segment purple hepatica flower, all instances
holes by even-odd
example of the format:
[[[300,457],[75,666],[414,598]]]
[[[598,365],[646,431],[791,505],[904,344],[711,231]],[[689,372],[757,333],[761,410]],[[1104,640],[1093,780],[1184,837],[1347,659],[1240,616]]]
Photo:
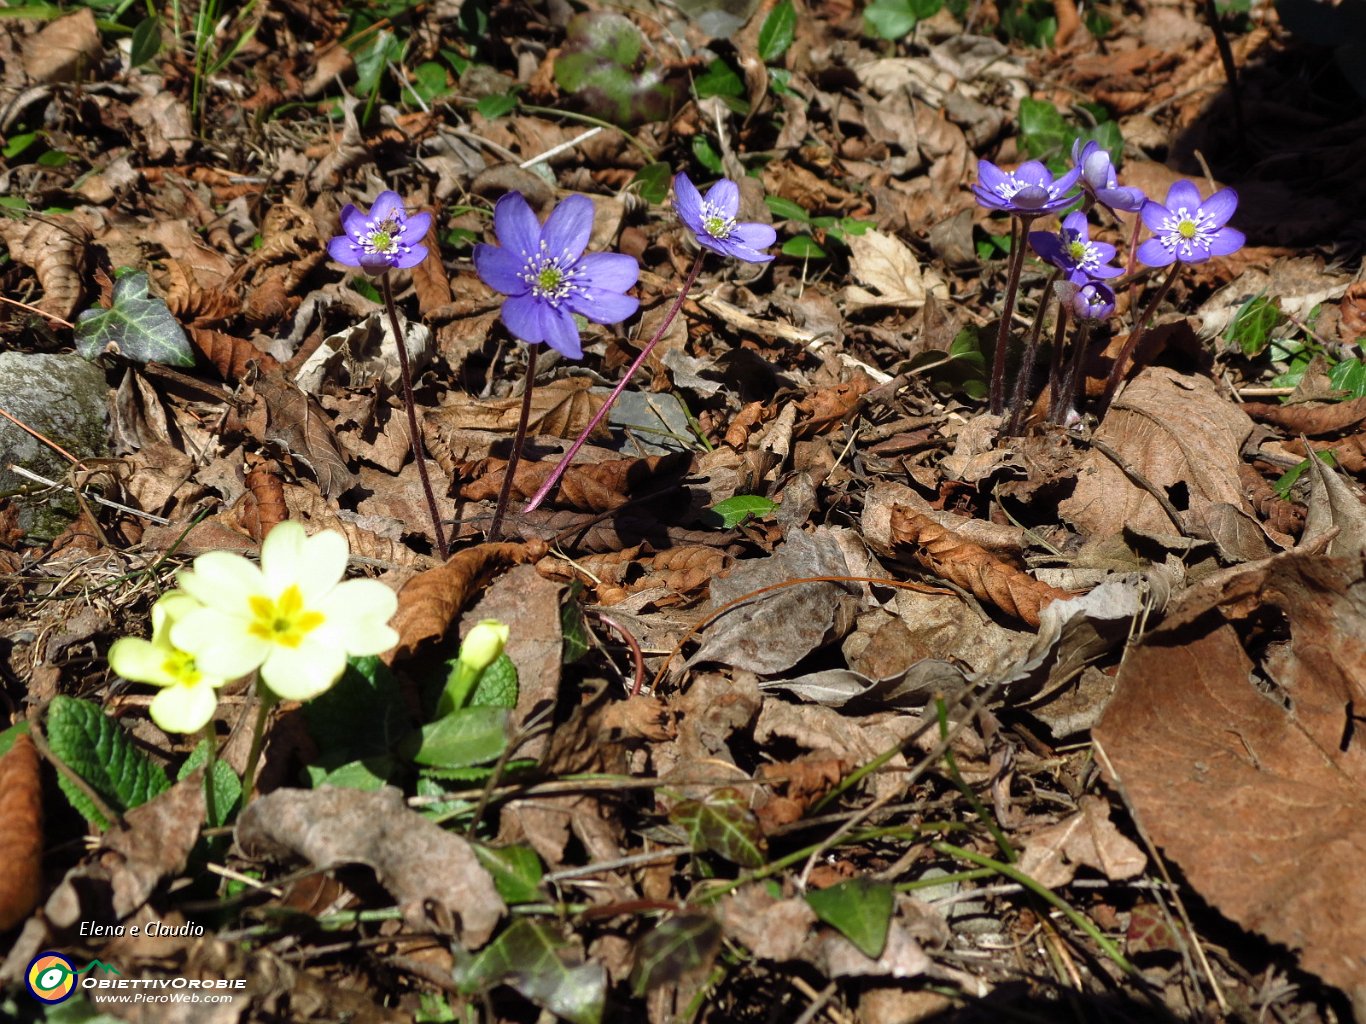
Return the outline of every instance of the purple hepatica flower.
[[[711,187],[704,198],[683,172],[674,178],[675,209],[679,217],[695,236],[699,244],[718,253],[752,263],[769,262],[775,257],[759,251],[774,244],[778,235],[771,225],[758,222],[736,222],[740,198],[739,189],[735,182],[723,178]]]
[[[408,269],[420,263],[427,257],[427,248],[422,243],[431,225],[431,214],[423,212],[408,216],[401,197],[393,191],[384,191],[376,199],[367,216],[351,203],[345,206],[339,215],[344,234],[332,237],[328,245],[329,256],[341,263],[360,268],[370,275],[380,275],[390,269]]]
[[[1107,318],[1113,313],[1116,300],[1115,292],[1107,285],[1099,281],[1087,281],[1083,282],[1063,281],[1055,285],[1060,302],[1066,305],[1077,318],[1089,320],[1102,320]]]
[[[1084,190],[1098,202],[1113,211],[1138,212],[1147,198],[1140,188],[1119,187],[1115,170],[1109,152],[1094,141],[1089,141],[1083,146],[1079,138],[1073,145],[1072,158],[1075,166],[1081,169],[1080,181]]]
[[[980,205],[1027,218],[1058,211],[1073,203],[1076,197],[1069,194],[1081,174],[1081,168],[1075,168],[1055,180],[1045,165],[1037,161],[1029,161],[1021,165],[1013,172],[1007,172],[986,160],[979,160],[979,182],[970,186]]]
[[[1068,279],[1078,285],[1092,279],[1117,277],[1123,273],[1121,268],[1108,265],[1115,255],[1115,247],[1106,243],[1089,241],[1089,226],[1084,212],[1076,211],[1064,218],[1059,232],[1029,232],[1029,243],[1044,260],[1067,273]]]
[[[639,307],[639,299],[623,294],[638,281],[639,267],[634,257],[618,253],[584,253],[593,228],[593,203],[587,196],[573,194],[558,204],[542,226],[520,192],[510,192],[501,197],[494,208],[494,229],[500,245],[477,244],[472,255],[476,270],[483,283],[508,296],[501,309],[501,320],[513,335],[528,344],[546,343],[571,360],[583,357],[579,333],[573,313],[602,324],[618,323],[632,316]]]
[[[1136,249],[1137,260],[1151,267],[1163,267],[1178,261],[1187,263],[1204,261],[1213,256],[1226,256],[1240,249],[1246,243],[1243,232],[1225,226],[1236,209],[1238,197],[1232,188],[1220,189],[1202,203],[1197,187],[1188,180],[1180,180],[1171,186],[1164,205],[1152,200],[1146,201],[1141,210],[1142,221],[1155,235]]]

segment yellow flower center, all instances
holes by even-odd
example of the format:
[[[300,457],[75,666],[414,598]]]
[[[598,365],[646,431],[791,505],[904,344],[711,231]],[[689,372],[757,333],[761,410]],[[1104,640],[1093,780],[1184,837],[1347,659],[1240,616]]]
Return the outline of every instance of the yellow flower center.
[[[163,672],[168,676],[176,680],[176,684],[189,687],[198,684],[202,678],[202,674],[197,668],[195,659],[188,653],[178,650],[173,650],[168,655],[162,665]]]
[[[704,217],[703,222],[704,230],[713,237],[719,239],[724,239],[728,237],[731,225],[726,218],[716,215]]]
[[[1183,238],[1188,239],[1194,238],[1198,232],[1198,226],[1195,221],[1187,218],[1180,221],[1177,226],[1177,231]]]
[[[537,286],[542,292],[552,293],[560,288],[564,275],[559,268],[547,265],[542,268],[537,276]]]
[[[291,648],[297,648],[305,637],[325,621],[325,617],[321,613],[305,609],[302,594],[298,586],[292,584],[284,590],[276,600],[260,595],[253,595],[249,601],[254,620],[248,628],[251,634],[267,641]]]

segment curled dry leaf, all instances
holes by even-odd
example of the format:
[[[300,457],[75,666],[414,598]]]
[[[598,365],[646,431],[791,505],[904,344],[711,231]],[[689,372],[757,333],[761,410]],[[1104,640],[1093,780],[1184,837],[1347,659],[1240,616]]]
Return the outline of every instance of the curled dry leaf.
[[[300,519],[308,523],[310,532],[316,529],[331,529],[342,533],[347,539],[351,554],[398,566],[429,568],[434,562],[433,558],[414,551],[404,544],[380,535],[357,522],[338,514],[330,502],[311,487],[286,483],[282,488],[283,499],[287,508],[286,518]]]
[[[794,435],[799,438],[808,438],[825,432],[857,411],[864,395],[875,386],[875,382],[865,374],[859,373],[854,379],[810,393],[798,402],[797,407],[801,416]]]
[[[234,383],[242,382],[253,363],[265,374],[281,366],[272,356],[258,349],[248,341],[205,327],[190,327],[187,332],[193,346],[217,371],[224,380]]]
[[[0,761],[0,862],[5,868],[0,874],[0,933],[7,931],[26,919],[38,903],[42,886],[43,808],[38,753],[29,734],[20,734]]]
[[[254,383],[253,389],[266,408],[268,421],[260,440],[278,443],[312,471],[320,488],[327,497],[334,498],[355,484],[356,478],[348,468],[341,448],[330,425],[330,420],[314,399],[284,377],[280,372],[261,374]]]
[[[1093,868],[1113,882],[1141,875],[1148,859],[1136,844],[1120,833],[1110,818],[1110,810],[1106,800],[1090,794],[1081,798],[1078,811],[1062,821],[1038,830],[1026,838],[1019,864],[1021,870],[1048,888],[1057,888],[1072,882],[1078,868],[1083,866]]]
[[[553,494],[552,503],[557,506],[592,512],[612,511],[636,497],[671,489],[688,470],[692,460],[689,452],[571,466],[565,473]],[[469,481],[460,487],[459,494],[469,500],[497,500],[505,475],[506,460],[486,459],[459,468],[457,476]],[[523,462],[515,470],[511,493],[515,499],[528,500],[555,469],[556,462]]]
[[[1241,407],[1252,418],[1298,434],[1318,436],[1349,430],[1366,420],[1366,396],[1338,403],[1320,404],[1298,404],[1282,405],[1270,403],[1252,402],[1243,403]]]
[[[399,607],[392,624],[401,637],[390,657],[407,657],[424,641],[445,635],[461,611],[479,589],[494,574],[513,565],[537,561],[549,548],[544,542],[533,541],[526,543],[501,543],[485,544],[459,552],[443,564],[411,578],[398,595]]]
[[[86,228],[70,217],[34,216],[19,221],[0,220],[0,234],[13,260],[33,269],[44,292],[43,296],[36,304],[41,310],[66,320],[72,319],[84,296],[83,269],[90,237]]]
[[[272,460],[260,460],[247,474],[245,480],[252,504],[242,518],[243,524],[251,531],[253,538],[259,542],[277,525],[289,517],[285,501],[283,484],[279,475],[279,465]]]
[[[584,377],[560,379],[534,389],[527,436],[577,437],[604,403],[606,396],[589,392],[592,382]],[[521,396],[488,401],[482,401],[464,396],[454,396],[453,403],[426,415],[430,425],[441,433],[462,429],[478,429],[511,432],[516,431],[522,403]],[[609,437],[606,426],[602,423],[592,436],[598,438]]]
[[[72,13],[55,19],[37,33],[24,40],[22,47],[22,65],[25,73],[32,82],[45,83],[74,81],[87,74],[99,60],[102,51],[100,35],[94,14],[90,8],[82,8]]]
[[[891,519],[891,538],[894,548],[905,546],[924,568],[966,589],[979,599],[990,603],[1004,612],[1032,626],[1039,626],[1041,610],[1051,601],[1067,599],[1073,595],[1066,591],[1055,588],[996,558],[983,549],[941,526],[929,517],[902,506],[895,506]]]
[[[461,942],[471,949],[486,943],[506,909],[489,874],[482,866],[468,842],[404,806],[402,791],[388,786],[376,792],[326,787],[315,791],[284,789],[256,798],[243,813],[234,831],[237,844],[248,856],[276,858],[296,855],[323,871],[354,863],[366,865],[398,903],[410,928],[426,932],[446,932],[451,923]]]

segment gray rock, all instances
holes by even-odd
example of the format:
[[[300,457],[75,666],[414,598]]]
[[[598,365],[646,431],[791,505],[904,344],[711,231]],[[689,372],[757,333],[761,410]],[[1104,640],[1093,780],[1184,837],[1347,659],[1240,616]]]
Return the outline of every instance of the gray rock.
[[[103,371],[75,354],[56,355],[7,352],[0,354],[0,407],[78,458],[108,457],[110,451],[107,425],[106,398],[108,390]],[[7,493],[21,486],[38,486],[7,470],[12,463],[53,480],[65,481],[70,465],[65,459],[7,419],[0,417],[0,493]],[[34,540],[49,540],[59,534],[79,511],[70,491],[18,499],[21,525]]]

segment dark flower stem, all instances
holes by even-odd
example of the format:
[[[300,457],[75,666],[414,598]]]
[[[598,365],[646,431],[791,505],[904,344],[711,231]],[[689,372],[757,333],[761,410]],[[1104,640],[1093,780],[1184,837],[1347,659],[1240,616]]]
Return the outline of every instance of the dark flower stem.
[[[523,513],[535,511],[557,483],[587,439],[607,415],[612,406],[635,374],[644,363],[660,339],[664,336],[695,282],[700,270],[705,250],[699,250],[680,292],[652,337],[638,355],[608,398],[557,465],[552,473],[524,508]]]
[[[1068,410],[1072,408],[1078,385],[1082,382],[1084,359],[1095,321],[1088,319],[1080,319],[1074,336],[1069,365],[1050,419],[1053,423],[1061,424],[1065,422]]]
[[[1061,422],[1054,417],[1059,416],[1059,408],[1065,383],[1064,376],[1063,344],[1069,317],[1068,302],[1060,302],[1050,357],[1049,384],[1049,422]]]
[[[1061,275],[1061,271],[1055,268],[1044,287],[1012,393],[1010,408],[1011,412],[1004,436],[1017,436],[1020,432],[1026,411],[1026,400],[1037,354],[1038,343],[1044,318],[1053,294],[1053,285]]]
[[[411,446],[431,516],[438,554],[444,560],[450,555],[442,528],[438,506],[426,466],[423,446],[418,427],[406,341],[400,322],[388,274],[380,274],[383,297],[398,350],[404,401],[407,412]]]
[[[1136,254],[1139,235],[1142,228],[1142,216],[1136,212],[1134,223],[1129,242],[1128,255],[1125,271],[1128,282],[1128,288],[1129,310],[1131,314],[1137,306],[1135,300],[1136,280],[1134,274],[1137,264],[1137,258]]]
[[[487,542],[494,542],[500,539],[501,526],[508,502],[516,470],[519,464],[526,438],[531,409],[531,399],[535,378],[539,344],[527,344],[527,367],[519,421],[513,447],[504,471],[504,475],[493,518],[487,537]]]
[[[1147,323],[1154,314],[1158,306],[1168,293],[1183,265],[1182,261],[1178,260],[1172,264],[1171,269],[1159,288],[1143,311],[1111,368],[1101,406],[1107,406],[1124,375],[1131,357],[1135,351],[1145,331]]]
[[[990,410],[994,415],[1005,412],[1005,381],[1006,353],[1010,332],[1010,324],[1024,259],[1024,240],[1030,217],[1012,214],[1012,242],[1004,304],[993,361],[990,389]]]

